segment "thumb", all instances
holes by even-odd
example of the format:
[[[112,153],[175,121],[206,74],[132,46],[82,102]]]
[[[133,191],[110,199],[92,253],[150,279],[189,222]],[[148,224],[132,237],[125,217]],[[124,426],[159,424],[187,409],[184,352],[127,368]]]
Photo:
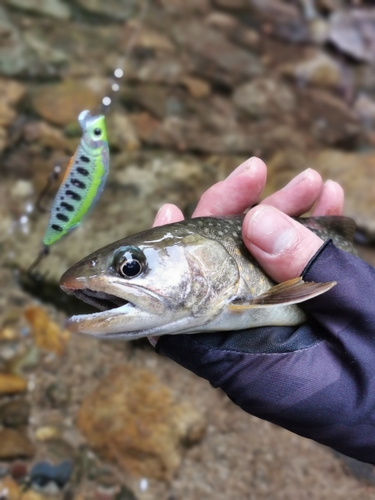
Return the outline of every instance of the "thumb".
[[[294,220],[284,213],[273,207],[266,205],[259,205],[248,212],[243,223],[243,235],[244,241],[250,252],[259,264],[269,276],[277,282],[282,282],[300,276],[306,265],[322,245],[323,241],[311,231]]]

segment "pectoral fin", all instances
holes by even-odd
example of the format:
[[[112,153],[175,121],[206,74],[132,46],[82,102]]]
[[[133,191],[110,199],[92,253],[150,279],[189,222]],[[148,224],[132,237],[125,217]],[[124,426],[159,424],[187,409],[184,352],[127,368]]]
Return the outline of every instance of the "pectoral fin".
[[[336,282],[317,283],[313,282],[306,282],[300,277],[299,277],[279,284],[271,288],[264,293],[246,302],[230,304],[229,309],[234,312],[249,308],[296,304],[310,299],[326,292],[336,285]]]

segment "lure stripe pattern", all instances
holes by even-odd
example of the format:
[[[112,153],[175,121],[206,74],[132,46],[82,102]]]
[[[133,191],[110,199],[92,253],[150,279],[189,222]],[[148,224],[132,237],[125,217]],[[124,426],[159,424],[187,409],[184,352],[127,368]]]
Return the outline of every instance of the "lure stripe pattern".
[[[48,246],[54,243],[77,226],[89,210],[93,207],[103,191],[109,168],[109,149],[104,115],[91,116],[89,111],[83,111],[78,117],[83,133],[79,146],[69,163],[61,185],[52,206],[50,218],[46,232],[43,239],[43,243]]]

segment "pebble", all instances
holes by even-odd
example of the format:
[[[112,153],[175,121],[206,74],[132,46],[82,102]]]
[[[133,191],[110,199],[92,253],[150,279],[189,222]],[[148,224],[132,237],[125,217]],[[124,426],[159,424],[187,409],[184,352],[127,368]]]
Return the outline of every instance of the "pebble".
[[[17,375],[10,374],[4,373],[0,373],[0,395],[7,395],[14,394],[23,393],[27,391],[27,380],[24,378]]]
[[[24,432],[19,430],[8,428],[0,429],[0,460],[11,460],[19,458],[31,458],[34,454],[34,447],[30,440]]]
[[[0,405],[0,424],[1,424],[7,427],[18,427],[25,426],[28,424],[30,413],[30,405],[28,401],[24,399],[14,399]]]
[[[85,436],[89,445],[106,460],[115,461],[128,472],[135,476],[156,478],[165,480],[171,477],[180,464],[183,448],[182,443],[197,442],[202,438],[205,428],[205,420],[191,405],[174,401],[168,388],[161,383],[152,372],[127,365],[115,368],[101,382],[96,390],[84,400],[78,414],[78,426]]]

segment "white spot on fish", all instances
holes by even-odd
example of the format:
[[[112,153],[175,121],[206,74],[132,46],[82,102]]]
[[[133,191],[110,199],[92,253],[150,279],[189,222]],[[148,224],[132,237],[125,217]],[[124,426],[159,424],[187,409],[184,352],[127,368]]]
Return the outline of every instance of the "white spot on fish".
[[[122,78],[124,73],[122,69],[121,68],[117,68],[114,72],[114,76],[117,78]]]
[[[119,85],[117,83],[113,83],[111,87],[114,92],[117,92],[119,89]]]
[[[112,102],[110,97],[106,96],[102,99],[102,101],[103,105],[108,106],[112,103],[110,102]]]

